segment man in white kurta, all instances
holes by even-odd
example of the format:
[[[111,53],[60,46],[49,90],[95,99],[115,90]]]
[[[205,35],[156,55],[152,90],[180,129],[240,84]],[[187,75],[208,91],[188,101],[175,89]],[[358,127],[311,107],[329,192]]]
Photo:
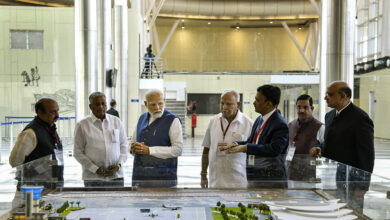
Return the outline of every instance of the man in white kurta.
[[[240,104],[239,99],[239,93],[234,90],[227,90],[222,94],[220,106],[221,112],[210,120],[202,145],[204,148],[202,157],[201,186],[204,188],[247,188],[246,167],[246,153],[234,154],[228,154],[219,150],[219,147],[228,145],[234,142],[247,140],[253,124],[252,120],[239,111]],[[207,167],[209,164],[209,179],[207,179]]]
[[[79,122],[76,126],[75,130],[74,147],[74,157],[82,166],[82,176],[85,186],[91,187],[96,186],[123,186],[123,165],[127,159],[127,155],[128,143],[125,130],[119,118],[106,113],[106,102],[104,93],[97,92],[90,94],[90,107],[92,111],[92,114]]]

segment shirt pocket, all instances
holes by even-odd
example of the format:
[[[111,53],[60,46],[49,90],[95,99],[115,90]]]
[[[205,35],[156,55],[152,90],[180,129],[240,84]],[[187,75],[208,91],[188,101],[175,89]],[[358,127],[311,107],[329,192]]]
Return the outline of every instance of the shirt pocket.
[[[119,143],[119,139],[120,133],[119,129],[113,129],[112,133],[111,131],[112,139],[112,143]]]

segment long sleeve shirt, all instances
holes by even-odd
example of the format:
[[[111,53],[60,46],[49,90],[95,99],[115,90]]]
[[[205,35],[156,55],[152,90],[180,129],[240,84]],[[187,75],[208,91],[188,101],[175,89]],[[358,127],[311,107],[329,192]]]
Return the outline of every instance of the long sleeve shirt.
[[[78,162],[82,165],[83,171],[83,175],[82,173],[83,180],[108,180],[116,178],[123,178],[123,166],[113,176],[105,177],[95,174],[99,167],[103,167],[107,168],[112,165],[123,164],[127,159],[128,142],[124,127],[118,117],[107,114],[105,115],[105,119],[102,121],[92,114],[92,115],[82,120],[76,125],[74,141],[74,156]]]
[[[10,154],[9,160],[10,166],[14,167],[18,166],[24,163],[25,159],[36,147],[38,142],[35,133],[33,129],[30,128],[25,130],[19,134],[15,144]]]

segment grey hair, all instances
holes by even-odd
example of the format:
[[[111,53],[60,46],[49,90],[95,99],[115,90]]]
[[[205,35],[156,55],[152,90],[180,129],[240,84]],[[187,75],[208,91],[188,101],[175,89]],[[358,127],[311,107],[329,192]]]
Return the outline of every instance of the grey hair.
[[[227,90],[225,90],[221,95],[221,99],[225,94],[229,93],[233,93],[233,94],[236,98],[237,102],[240,102],[240,96],[238,92],[238,91],[231,89]]]
[[[105,94],[101,92],[94,92],[90,94],[89,97],[89,103],[93,103],[92,102],[94,98],[102,96],[102,97],[106,98]]]
[[[164,94],[161,90],[157,89],[150,89],[152,90],[148,90],[145,95],[145,100],[147,100],[147,98],[155,94],[160,94],[164,99]]]

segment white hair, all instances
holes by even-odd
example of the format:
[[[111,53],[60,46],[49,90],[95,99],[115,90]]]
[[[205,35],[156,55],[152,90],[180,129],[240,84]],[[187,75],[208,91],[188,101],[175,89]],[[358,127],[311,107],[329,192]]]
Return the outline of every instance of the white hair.
[[[153,95],[157,94],[162,95],[160,96],[164,98],[164,94],[161,90],[157,89],[150,89],[152,90],[148,90],[145,95],[145,100],[147,100],[147,98]]]
[[[225,90],[221,95],[221,99],[225,94],[229,93],[233,93],[233,94],[236,98],[237,102],[240,102],[240,96],[238,92],[238,91],[231,89],[227,90]]]
[[[94,98],[102,96],[102,97],[106,98],[105,94],[101,92],[94,92],[90,94],[89,99],[89,103],[91,104]]]

